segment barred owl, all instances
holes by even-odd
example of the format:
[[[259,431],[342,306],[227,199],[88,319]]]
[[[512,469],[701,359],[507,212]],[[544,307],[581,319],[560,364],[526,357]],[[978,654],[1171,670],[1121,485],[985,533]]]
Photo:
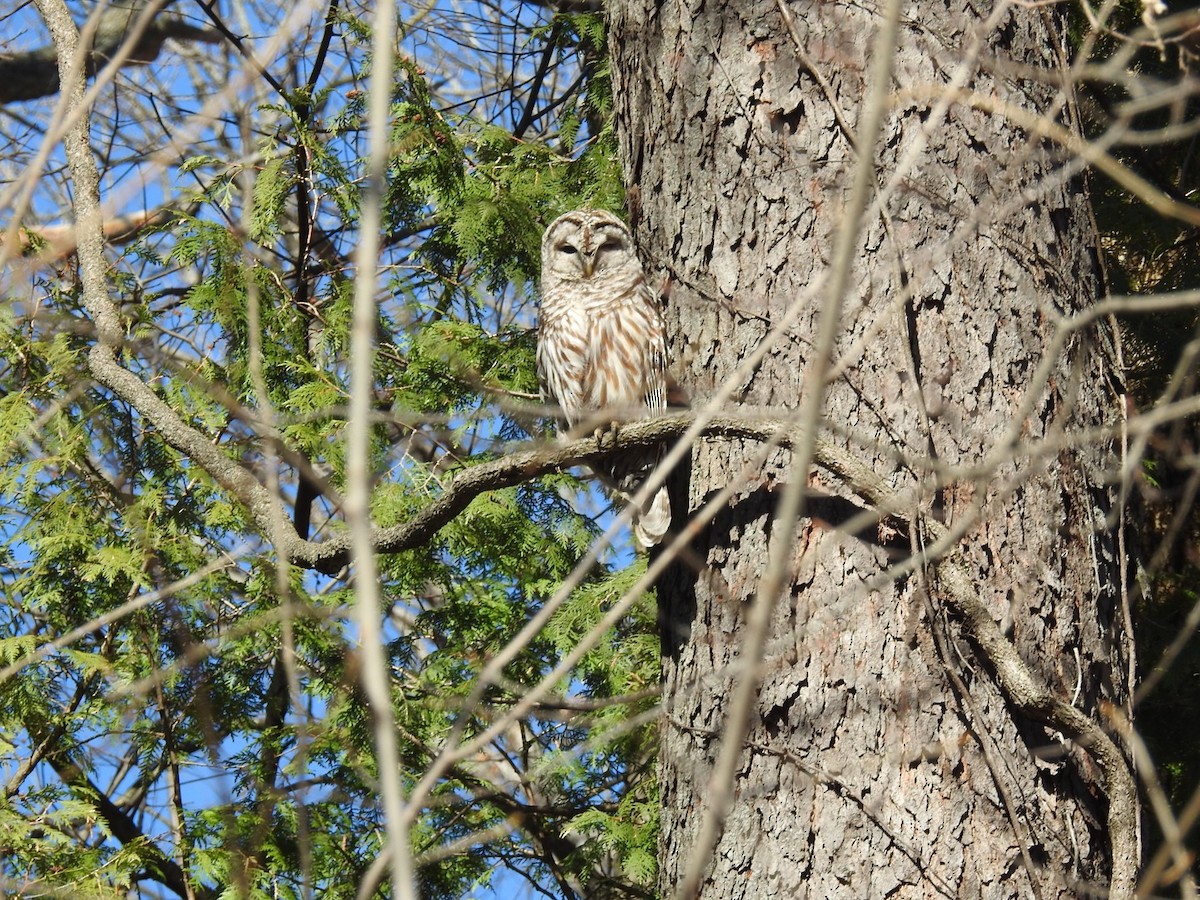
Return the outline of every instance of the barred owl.
[[[598,438],[617,421],[665,411],[667,405],[665,327],[658,296],[647,281],[634,250],[631,233],[619,219],[602,210],[584,209],[564,214],[549,225],[542,239],[541,307],[537,351],[537,369],[544,399],[559,404],[569,425],[595,424]],[[623,451],[591,466],[611,490],[629,500],[661,460],[662,449]],[[665,484],[635,515],[634,532],[641,546],[650,547],[663,539],[672,518]]]

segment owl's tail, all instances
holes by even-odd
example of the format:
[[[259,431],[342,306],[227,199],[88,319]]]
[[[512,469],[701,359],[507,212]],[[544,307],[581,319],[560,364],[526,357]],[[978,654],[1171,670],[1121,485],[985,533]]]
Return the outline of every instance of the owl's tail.
[[[667,488],[664,484],[656,493],[648,505],[635,516],[633,526],[635,536],[641,546],[647,548],[654,546],[661,542],[669,529],[671,522],[671,508]]]
[[[633,504],[633,498],[661,460],[662,452],[661,448],[648,454],[645,450],[627,451],[602,462],[594,461],[591,466],[614,497],[627,504]],[[637,506],[632,523],[635,538],[642,547],[649,548],[661,542],[671,525],[671,508],[667,486],[663,484],[645,504]]]

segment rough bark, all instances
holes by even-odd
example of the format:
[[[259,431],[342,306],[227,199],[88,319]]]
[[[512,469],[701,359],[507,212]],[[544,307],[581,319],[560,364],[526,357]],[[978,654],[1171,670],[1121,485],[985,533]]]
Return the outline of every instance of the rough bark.
[[[825,390],[826,437],[913,500],[914,509],[962,531],[955,562],[1029,669],[1055,697],[1107,726],[1106,710],[1126,707],[1131,656],[1116,535],[1113,528],[1115,447],[1080,437],[1083,429],[1118,422],[1121,405],[1104,330],[1082,328],[1049,355],[1060,318],[1093,303],[1101,290],[1086,195],[1067,156],[997,112],[1004,104],[1071,124],[1072,106],[1045,79],[1021,78],[1016,64],[1061,75],[1068,49],[1055,9],[1013,8],[986,23],[964,4],[953,1],[906,6],[895,59],[893,101],[874,152],[878,201],[861,226],[835,357],[848,363]],[[1075,897],[1087,884],[1107,889],[1114,868],[1127,869],[1136,847],[1114,845],[1107,819],[1110,784],[1090,754],[1006,692],[987,647],[971,640],[948,597],[953,588],[929,564],[886,575],[929,535],[879,528],[856,534],[837,527],[865,505],[863,497],[818,470],[778,602],[731,805],[700,890],[703,897]],[[801,379],[814,343],[820,291],[750,374],[737,373],[809,286],[824,278],[857,157],[851,138],[861,110],[877,9],[844,4],[615,0],[609,7],[617,119],[635,232],[651,266],[672,283],[668,315],[676,373],[697,406],[739,378],[733,403],[795,409],[812,386]],[[746,485],[660,585],[664,658],[661,886],[667,897],[681,881],[709,797],[750,601],[766,565],[773,510],[791,470],[781,449],[756,464],[757,443],[709,439],[692,454],[691,511],[750,462]]]

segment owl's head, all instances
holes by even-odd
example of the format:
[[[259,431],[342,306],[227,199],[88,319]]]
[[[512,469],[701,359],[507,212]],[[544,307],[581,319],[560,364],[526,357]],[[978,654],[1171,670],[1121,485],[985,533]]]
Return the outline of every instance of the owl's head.
[[[541,247],[543,281],[548,277],[566,281],[576,281],[642,271],[634,250],[631,234],[625,225],[611,213],[596,209],[580,209],[560,216],[548,226],[544,234]]]

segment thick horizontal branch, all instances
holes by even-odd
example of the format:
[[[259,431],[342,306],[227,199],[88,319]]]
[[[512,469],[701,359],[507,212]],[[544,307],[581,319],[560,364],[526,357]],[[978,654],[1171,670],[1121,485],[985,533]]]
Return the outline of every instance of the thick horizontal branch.
[[[56,264],[77,249],[76,229],[74,225],[44,225],[22,228],[17,232],[14,256],[18,254],[23,255],[23,264],[42,267]],[[102,223],[104,241],[111,245],[120,245],[130,242],[146,228],[163,224],[175,214],[171,207],[164,206],[153,210],[145,209],[123,215],[106,218]],[[4,244],[4,238],[0,234],[0,249]]]
[[[0,103],[23,101],[51,95],[60,91],[57,49],[52,45],[0,56]],[[177,14],[161,11],[156,14],[136,36],[136,43],[125,62],[126,65],[147,65],[157,57],[165,41],[171,39],[218,43],[223,39],[214,30],[192,25]],[[127,0],[113,3],[102,13],[84,70],[88,76],[93,75],[107,59],[115,57],[123,42],[135,34],[135,23],[146,4],[141,0]]]
[[[487,492],[523,483],[544,474],[563,470],[579,464],[599,450],[595,438],[550,444],[514,452],[494,460],[459,470],[444,493],[406,522],[375,531],[374,546],[378,553],[392,553],[414,548],[427,543],[437,531],[459,514],[477,497]],[[336,573],[350,562],[350,537],[343,534],[322,542],[300,540],[297,534],[288,546],[279,548],[296,565],[329,574]],[[607,441],[604,450],[651,445],[680,435],[692,421],[692,415],[670,417],[631,424],[622,428],[611,443]]]
[[[460,470],[442,495],[406,522],[377,530],[373,544],[378,553],[392,553],[414,548],[427,543],[437,531],[465,509],[475,498],[486,492],[516,485],[548,473],[564,470],[618,450],[652,446],[678,439],[696,421],[693,413],[680,413],[623,425],[615,436],[606,437],[602,447],[591,437],[518,451],[488,462]],[[765,441],[782,434],[781,446],[791,447],[794,437],[792,424],[783,419],[732,415],[722,415],[711,418],[702,431],[702,435]],[[339,571],[350,562],[349,538],[343,534],[323,542],[302,541],[297,534],[287,547],[280,548],[294,564],[329,574]]]
[[[915,527],[931,552],[921,563],[931,567],[945,593],[944,601],[993,670],[1004,696],[1021,713],[1070,739],[1090,754],[1101,772],[1109,803],[1108,824],[1112,862],[1111,896],[1132,898],[1137,869],[1136,788],[1130,767],[1114,741],[1097,721],[1055,694],[1027,664],[999,628],[962,565],[953,534],[943,524],[921,514],[917,506],[849,452],[826,442],[816,441],[814,463],[840,481],[852,494],[888,518],[898,519]],[[695,414],[689,412],[628,424],[601,451],[593,437],[518,452],[459,472],[443,495],[408,522],[377,531],[375,545],[378,552],[394,552],[422,545],[483,492],[511,486],[615,450],[654,445],[680,438],[695,422]],[[776,442],[781,448],[793,448],[801,437],[797,425],[785,418],[742,414],[713,416],[701,430],[702,436]],[[349,562],[348,540],[341,538],[319,544],[298,541],[289,554],[295,563],[326,572],[336,571]]]

